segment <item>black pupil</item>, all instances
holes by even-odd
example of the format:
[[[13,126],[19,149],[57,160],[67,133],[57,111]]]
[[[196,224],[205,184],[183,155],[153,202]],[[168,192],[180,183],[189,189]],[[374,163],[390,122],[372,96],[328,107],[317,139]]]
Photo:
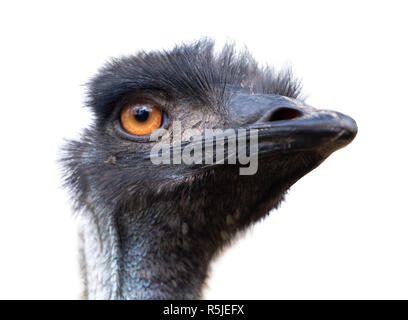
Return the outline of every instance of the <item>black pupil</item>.
[[[137,109],[135,112],[135,117],[137,121],[142,122],[146,121],[149,117],[150,110],[146,107],[144,107]]]

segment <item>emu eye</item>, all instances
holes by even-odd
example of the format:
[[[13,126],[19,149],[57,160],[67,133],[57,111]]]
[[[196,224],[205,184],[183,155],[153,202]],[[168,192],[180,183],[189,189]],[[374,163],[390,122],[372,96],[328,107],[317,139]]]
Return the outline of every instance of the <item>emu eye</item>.
[[[121,111],[121,123],[124,129],[129,133],[135,135],[146,135],[151,133],[162,125],[162,110],[157,106],[153,104],[147,103],[141,103],[139,104],[132,104],[124,107]]]

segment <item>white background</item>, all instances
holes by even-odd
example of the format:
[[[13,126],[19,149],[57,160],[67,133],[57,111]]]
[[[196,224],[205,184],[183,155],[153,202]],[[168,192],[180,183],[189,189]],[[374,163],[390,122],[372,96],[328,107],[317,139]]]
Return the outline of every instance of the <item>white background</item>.
[[[408,282],[407,137],[408,104],[406,94],[408,85],[407,10],[403,1],[251,1],[162,1],[77,1],[2,1],[0,7],[0,68],[1,138],[0,264],[0,298],[78,298],[79,282],[76,252],[76,227],[65,191],[60,188],[60,179],[56,161],[63,138],[73,138],[90,122],[90,114],[83,107],[84,85],[108,57],[134,53],[138,50],[169,48],[176,43],[206,36],[215,38],[220,47],[225,40],[236,40],[239,46],[245,44],[260,62],[280,66],[292,63],[295,72],[303,81],[309,104],[319,108],[335,109],[353,117],[359,125],[359,134],[351,145],[335,153],[318,168],[292,187],[285,202],[266,219],[255,226],[214,264],[205,297],[230,299],[343,298],[408,298]]]

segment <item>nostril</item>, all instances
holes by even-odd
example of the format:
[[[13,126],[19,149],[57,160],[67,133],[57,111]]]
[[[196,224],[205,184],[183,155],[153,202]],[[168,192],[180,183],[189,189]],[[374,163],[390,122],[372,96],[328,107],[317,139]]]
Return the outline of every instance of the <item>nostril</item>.
[[[288,120],[298,118],[302,116],[303,115],[302,112],[296,109],[289,108],[283,107],[284,108],[280,108],[273,112],[268,121],[275,121]]]

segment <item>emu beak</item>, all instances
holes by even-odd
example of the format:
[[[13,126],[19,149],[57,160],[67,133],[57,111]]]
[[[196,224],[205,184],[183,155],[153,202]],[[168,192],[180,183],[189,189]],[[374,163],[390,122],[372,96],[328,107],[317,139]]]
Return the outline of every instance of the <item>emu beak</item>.
[[[259,135],[259,154],[269,153],[275,150],[286,152],[293,151],[309,151],[313,150],[331,153],[347,145],[353,140],[357,133],[357,124],[353,119],[341,113],[332,111],[320,110],[308,111],[294,119],[285,119],[272,121],[265,123],[260,123],[250,127],[258,129]]]
[[[235,112],[240,115],[240,121],[245,121],[248,129],[257,129],[259,142],[259,156],[267,156],[279,152],[279,153],[297,151],[317,151],[327,155],[349,144],[354,138],[358,131],[356,122],[350,117],[338,112],[326,110],[319,110],[303,104],[296,100],[280,96],[272,95],[247,95],[239,94],[233,101]]]

